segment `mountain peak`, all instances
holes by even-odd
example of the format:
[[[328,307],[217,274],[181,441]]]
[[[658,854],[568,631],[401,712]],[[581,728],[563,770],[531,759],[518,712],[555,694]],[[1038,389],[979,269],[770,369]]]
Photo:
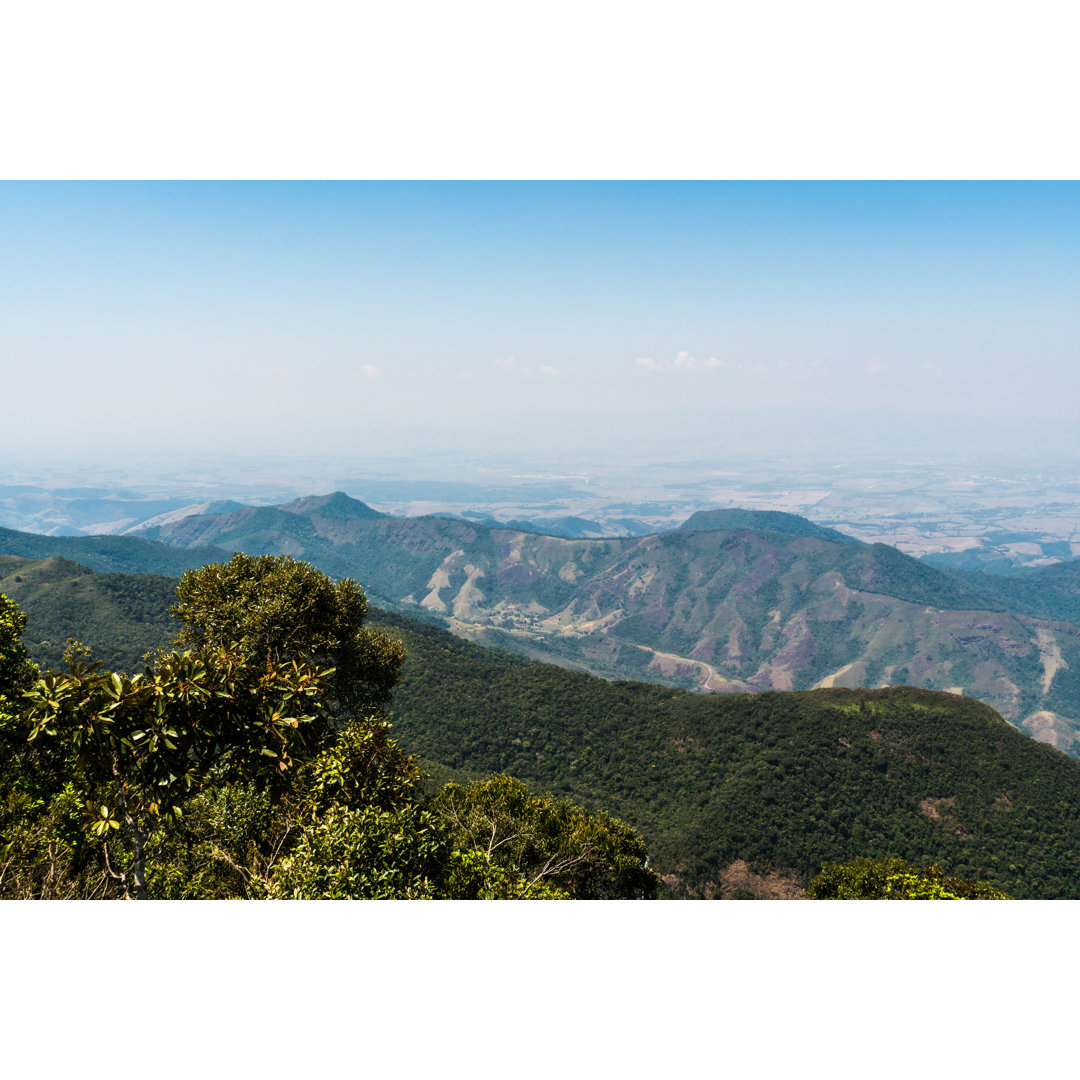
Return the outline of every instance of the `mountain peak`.
[[[347,519],[368,520],[381,518],[386,516],[360,501],[349,496],[340,490],[326,495],[302,497],[280,506],[280,510],[290,513],[303,515],[316,514],[321,516]]]
[[[778,511],[729,508],[697,511],[678,528],[688,531],[719,531],[735,529],[744,529],[800,536],[810,536],[849,543],[859,543],[856,539],[833,529],[818,525],[801,516]]]

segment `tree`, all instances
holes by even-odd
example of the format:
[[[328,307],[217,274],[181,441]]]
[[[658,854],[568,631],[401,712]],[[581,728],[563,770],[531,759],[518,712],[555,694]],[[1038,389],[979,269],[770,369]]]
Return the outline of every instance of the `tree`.
[[[0,759],[0,773],[8,771],[14,759],[25,750],[26,736],[18,715],[22,712],[21,696],[33,683],[38,673],[36,666],[31,663],[21,639],[26,623],[26,616],[13,601],[0,592]]]
[[[530,793],[523,783],[507,776],[499,775],[463,786],[452,782],[442,787],[432,805],[453,830],[462,877],[453,893],[483,897],[508,898],[655,899],[660,881],[658,875],[649,868],[644,840],[633,828],[602,811],[590,813],[570,801]]]
[[[1010,899],[1007,895],[992,887],[988,882],[958,877],[947,877],[938,863],[920,870],[900,858],[870,859],[860,858],[847,863],[828,864],[810,883],[806,894],[813,899],[872,899],[876,900],[943,899]]]
[[[35,820],[41,816],[44,799],[30,767],[31,749],[28,745],[26,726],[20,717],[23,710],[22,694],[32,685],[38,673],[21,641],[26,622],[26,616],[13,601],[0,593],[0,885],[29,838],[38,839]]]
[[[30,742],[38,742],[44,753],[70,762],[72,781],[84,799],[87,832],[101,839],[107,871],[129,894],[129,875],[138,899],[146,899],[146,845],[160,825],[181,817],[185,806],[213,776],[218,781],[246,780],[273,791],[283,789],[295,764],[315,756],[329,730],[329,717],[323,705],[328,672],[267,659],[262,665],[252,663],[234,647],[208,648],[162,655],[142,674],[133,677],[100,671],[100,666],[72,656],[69,675],[46,674],[27,694]],[[115,835],[128,846],[128,866],[111,866],[107,843]]]
[[[302,813],[302,833],[275,875],[268,893],[279,898],[314,899],[399,899],[436,898],[446,895],[443,882],[452,854],[452,836],[441,817],[424,804],[423,774],[412,757],[401,750],[389,735],[389,725],[378,716],[350,721],[337,737],[305,770],[298,794]]]
[[[385,706],[399,678],[405,647],[384,633],[364,627],[368,606],[363,589],[348,577],[335,584],[327,576],[310,565],[286,556],[251,556],[238,552],[227,564],[211,564],[183,574],[177,589],[177,602],[169,612],[183,624],[175,643],[180,646],[222,646],[234,643],[249,660],[261,662],[293,660],[335,670],[329,686],[327,706],[342,719],[367,715]]]
[[[0,707],[17,711],[18,707],[15,700],[19,694],[33,683],[37,668],[29,661],[27,651],[20,640],[25,629],[26,617],[16,603],[0,592]]]
[[[240,553],[226,564],[206,566],[183,575],[171,613],[183,623],[176,643],[203,646],[232,640],[251,661],[286,661],[331,667],[324,704],[336,733],[317,758],[296,772],[291,791],[267,827],[265,814],[257,810],[248,816],[258,827],[239,834],[236,850],[202,835],[200,845],[214,859],[227,861],[242,879],[244,893],[286,897],[401,896],[428,895],[422,882],[434,879],[430,853],[446,846],[437,820],[418,809],[423,775],[410,757],[395,746],[381,712],[399,678],[405,647],[384,633],[366,628],[367,602],[362,589],[349,578],[336,584],[315,568],[286,556],[251,557]],[[216,817],[222,799],[205,797],[199,808]],[[271,840],[253,840],[256,831]],[[257,805],[246,799],[245,811]]]
[[[18,715],[22,712],[21,695],[32,685],[38,670],[29,660],[21,639],[26,623],[26,616],[13,601],[0,593],[0,777],[10,773],[15,760],[25,753],[26,734]]]

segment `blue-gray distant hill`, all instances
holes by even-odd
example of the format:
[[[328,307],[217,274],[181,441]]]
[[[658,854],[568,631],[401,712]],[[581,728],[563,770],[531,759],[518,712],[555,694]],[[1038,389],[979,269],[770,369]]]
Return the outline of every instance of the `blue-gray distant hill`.
[[[327,495],[303,497],[281,505],[280,510],[294,514],[329,520],[337,519],[351,521],[362,520],[367,521],[380,519],[388,516],[357,500],[340,491],[336,491]]]
[[[697,511],[679,527],[686,531],[716,531],[742,529],[796,536],[814,536],[845,543],[861,543],[857,539],[830,528],[818,525],[801,516],[777,511],[750,510],[737,508]]]
[[[139,537],[126,535],[64,536],[44,535],[0,528],[0,554],[36,560],[59,556],[98,572],[147,573],[176,577],[186,571],[209,563],[227,561],[232,555],[232,550],[217,547],[187,548]]]

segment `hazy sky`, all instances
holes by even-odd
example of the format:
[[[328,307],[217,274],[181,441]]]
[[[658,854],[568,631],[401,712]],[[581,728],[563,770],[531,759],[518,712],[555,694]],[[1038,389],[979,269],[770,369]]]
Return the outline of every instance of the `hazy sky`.
[[[763,409],[874,409],[1012,417],[1033,427],[1045,417],[1066,421],[1080,412],[1080,185],[1073,183],[55,183],[0,183],[0,394],[5,402],[0,450],[40,446],[54,451],[175,446],[281,448],[353,453],[425,427],[452,443],[454,430],[492,431],[492,454],[519,422],[558,440],[572,431],[597,438],[650,418],[658,427],[691,409],[720,424],[728,412]]]

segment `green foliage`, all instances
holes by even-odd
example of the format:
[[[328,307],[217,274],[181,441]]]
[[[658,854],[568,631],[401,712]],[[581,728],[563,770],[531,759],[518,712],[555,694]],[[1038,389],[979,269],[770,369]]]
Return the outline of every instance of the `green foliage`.
[[[316,568],[287,556],[248,556],[238,552],[228,564],[213,564],[185,573],[177,586],[177,603],[169,612],[183,623],[176,644],[202,646],[235,642],[246,657],[261,662],[289,659],[336,669],[330,688],[333,706],[344,715],[362,716],[386,704],[399,677],[405,649],[384,633],[363,628],[368,606],[362,589],[348,577],[335,584]]]
[[[603,808],[648,836],[652,861],[676,896],[702,896],[736,859],[745,859],[754,872],[781,871],[807,883],[825,863],[846,861],[875,852],[892,852],[919,864],[941,863],[960,876],[989,879],[995,887],[1022,899],[1080,896],[1080,867],[1071,853],[1080,849],[1080,764],[1014,730],[985,705],[966,698],[911,688],[699,695],[638,683],[613,683],[476,646],[431,626],[383,613],[378,621],[406,643],[408,654],[394,706],[395,733],[424,760],[468,777],[503,772],[589,808]]]
[[[382,717],[373,716],[349,722],[333,741],[304,771],[302,789],[298,796],[308,814],[318,816],[335,809],[374,805],[383,810],[390,810],[404,802],[422,798],[424,775],[412,757],[400,749],[391,737],[389,725]]]
[[[94,840],[84,829],[85,809],[83,796],[73,783],[50,777],[51,783],[44,783],[24,761],[16,782],[5,784],[0,791],[0,897],[7,899],[103,899],[123,895],[108,872],[104,859],[105,845]]]
[[[811,882],[806,892],[811,899],[834,900],[869,899],[873,900],[938,899],[1010,899],[1007,895],[984,881],[975,881],[969,878],[948,877],[937,863],[922,870],[912,866],[900,858],[873,859],[862,858],[846,863],[828,864]]]
[[[415,804],[406,804],[389,812],[373,805],[354,809],[336,808],[308,823],[292,853],[285,858],[272,884],[270,895],[276,898],[303,899],[407,899],[436,898],[443,894],[439,884],[451,852],[449,837],[435,814]]]
[[[277,898],[404,898],[433,895],[450,852],[447,830],[421,812],[423,775],[413,760],[392,742],[386,722],[376,716],[354,720],[332,735],[316,758],[296,767],[290,789],[277,801],[251,783],[227,783],[221,774],[187,808],[182,819],[170,823],[158,835],[149,882],[156,895],[174,898],[204,897]]]
[[[644,841],[633,829],[602,811],[591,814],[567,800],[531,794],[522,782],[499,775],[466,785],[447,784],[437,795],[432,806],[451,827],[458,846],[468,852],[457,867],[460,889],[477,888],[479,896],[530,898],[558,895],[578,899],[653,899],[656,895],[660,878],[648,868]]]
[[[0,779],[10,774],[18,759],[25,755],[26,730],[19,717],[22,709],[21,696],[32,684],[38,673],[36,668],[29,660],[26,649],[21,640],[26,624],[26,617],[15,602],[0,592]]]
[[[645,867],[644,843],[633,830],[605,814],[589,814],[566,801],[526,795],[524,787],[501,777],[476,790],[447,789],[434,804],[425,796],[424,773],[390,736],[388,723],[371,708],[385,701],[399,674],[404,651],[400,643],[363,625],[368,610],[362,591],[348,579],[338,584],[293,559],[237,556],[228,564],[190,572],[181,582],[173,612],[184,623],[178,639],[192,650],[158,654],[140,675],[104,671],[76,641],[68,651],[69,674],[46,673],[25,695],[26,721],[16,736],[22,758],[17,784],[5,787],[0,819],[6,826],[0,846],[0,895],[39,896],[274,897],[339,898],[655,896],[657,877]],[[37,586],[75,590],[91,579],[87,591],[100,598],[101,575],[54,560],[33,566]],[[469,837],[450,821],[486,815],[499,822],[498,853],[470,847]],[[11,614],[12,643],[23,625]]]
[[[175,595],[176,580],[150,575],[96,573],[67,559],[53,558],[39,562],[0,556],[0,588],[19,602],[27,616],[27,632],[24,640],[28,650],[40,664],[58,668],[62,663],[65,640],[71,637],[93,644],[95,654],[109,670],[140,671],[146,654],[167,644],[175,630],[166,610]]]
[[[301,809],[301,835],[270,882],[269,895],[279,898],[314,899],[398,899],[433,898],[445,894],[442,882],[452,852],[450,832],[421,802],[423,775],[411,757],[400,750],[389,735],[389,725],[377,716],[352,721],[304,772],[297,801]]]
[[[251,782],[227,782],[212,775],[201,791],[189,802],[182,817],[165,823],[149,840],[148,871],[148,893],[162,899],[265,899],[279,860],[299,834],[297,809],[288,797],[272,799],[270,790]]]
[[[26,616],[12,600],[0,592],[0,709],[7,701],[9,709],[16,695],[32,683],[36,673],[34,666],[30,662],[26,650],[21,640],[26,624]]]
[[[77,894],[80,886],[64,880],[58,870],[70,850],[83,847],[78,828],[71,828],[72,790],[64,786],[61,774],[42,760],[27,740],[28,728],[22,718],[23,695],[39,674],[29,660],[21,639],[27,620],[16,604],[0,593],[0,896],[28,897],[35,894],[29,879],[34,875],[53,886],[44,895],[59,897]]]
[[[233,649],[206,649],[161,655],[144,673],[132,677],[100,671],[99,666],[73,656],[69,675],[45,674],[26,695],[30,743],[37,742],[43,758],[58,769],[70,768],[72,781],[85,800],[85,832],[105,842],[115,833],[130,851],[130,867],[110,870],[126,889],[128,872],[140,897],[146,896],[145,865],[146,843],[162,822],[182,817],[185,805],[211,778],[249,780],[278,792],[285,789],[292,764],[312,757],[327,734],[329,720],[321,704],[328,672],[303,668],[294,663],[249,664]]]

